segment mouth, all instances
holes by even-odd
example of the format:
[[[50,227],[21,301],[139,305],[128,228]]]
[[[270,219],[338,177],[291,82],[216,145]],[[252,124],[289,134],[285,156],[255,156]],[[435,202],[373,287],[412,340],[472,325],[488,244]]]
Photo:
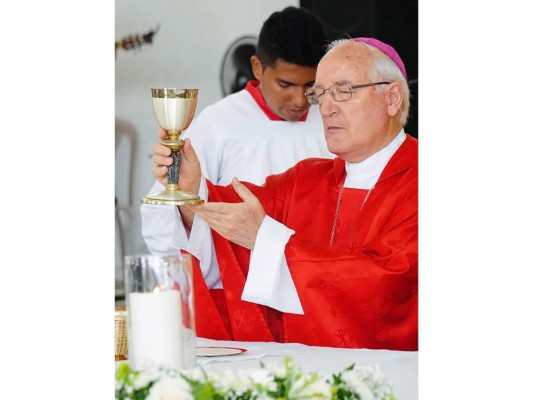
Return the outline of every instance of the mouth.
[[[297,119],[301,118],[308,109],[309,108],[305,108],[303,109],[292,109],[288,110],[288,113],[292,116]]]
[[[338,126],[332,125],[328,125],[327,128],[327,132],[331,133],[335,133],[341,130],[342,128]]]

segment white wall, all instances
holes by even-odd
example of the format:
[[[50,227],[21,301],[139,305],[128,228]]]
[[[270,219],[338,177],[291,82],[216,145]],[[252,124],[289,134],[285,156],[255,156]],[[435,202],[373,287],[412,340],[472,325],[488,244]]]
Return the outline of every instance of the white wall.
[[[141,198],[148,193],[153,183],[151,156],[151,145],[157,141],[156,131],[158,127],[153,114],[150,87],[199,87],[199,97],[196,115],[206,106],[222,98],[219,80],[220,65],[225,51],[234,40],[243,35],[258,35],[263,22],[273,11],[280,10],[289,5],[298,6],[300,2],[293,0],[156,0],[115,0],[115,41],[131,35],[143,34],[161,25],[151,45],[144,46],[138,51],[118,51],[115,63],[115,107],[116,125],[115,190],[121,206],[121,213],[126,232],[126,254],[147,252],[142,239],[139,209]],[[136,146],[133,165],[129,165],[127,154],[129,144],[125,139],[126,132],[135,140]],[[127,193],[127,176],[131,171],[133,180],[130,202]],[[116,253],[120,261],[120,252]]]

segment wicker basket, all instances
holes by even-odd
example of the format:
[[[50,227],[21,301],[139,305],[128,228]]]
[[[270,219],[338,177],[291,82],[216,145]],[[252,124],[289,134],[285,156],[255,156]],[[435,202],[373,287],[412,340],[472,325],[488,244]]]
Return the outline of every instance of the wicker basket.
[[[127,336],[127,315],[126,311],[115,311],[115,361],[120,360],[126,360],[127,358],[128,347]]]

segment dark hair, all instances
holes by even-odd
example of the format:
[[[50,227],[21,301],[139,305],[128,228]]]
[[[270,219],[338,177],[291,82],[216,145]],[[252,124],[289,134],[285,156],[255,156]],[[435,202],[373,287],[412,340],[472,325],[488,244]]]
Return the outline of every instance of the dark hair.
[[[281,11],[274,12],[264,23],[260,32],[257,47],[257,56],[264,67],[273,66],[279,58],[288,63],[311,67],[316,67],[324,54],[327,43],[326,35],[321,22],[317,17],[310,12],[304,9],[289,6]]]

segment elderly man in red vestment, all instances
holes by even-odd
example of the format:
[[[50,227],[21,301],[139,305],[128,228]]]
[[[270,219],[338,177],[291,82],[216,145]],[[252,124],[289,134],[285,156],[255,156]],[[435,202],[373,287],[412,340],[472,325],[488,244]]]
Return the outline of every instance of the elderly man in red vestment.
[[[400,57],[391,46],[370,37],[334,41],[318,66],[315,84],[306,94],[310,103],[319,106],[329,151],[337,155],[335,159],[305,159],[283,173],[268,177],[261,187],[234,179],[227,187],[215,186],[202,177],[200,167],[189,139],[185,143],[179,181],[182,190],[200,194],[209,201],[201,205],[179,207],[181,220],[176,222],[176,234],[188,241],[202,240],[205,244],[205,254],[196,254],[195,294],[197,331],[200,336],[222,339],[293,342],[322,346],[403,350],[418,350],[418,141],[403,130],[409,113],[409,92],[405,67]],[[154,145],[154,158],[156,162],[164,157]]]

